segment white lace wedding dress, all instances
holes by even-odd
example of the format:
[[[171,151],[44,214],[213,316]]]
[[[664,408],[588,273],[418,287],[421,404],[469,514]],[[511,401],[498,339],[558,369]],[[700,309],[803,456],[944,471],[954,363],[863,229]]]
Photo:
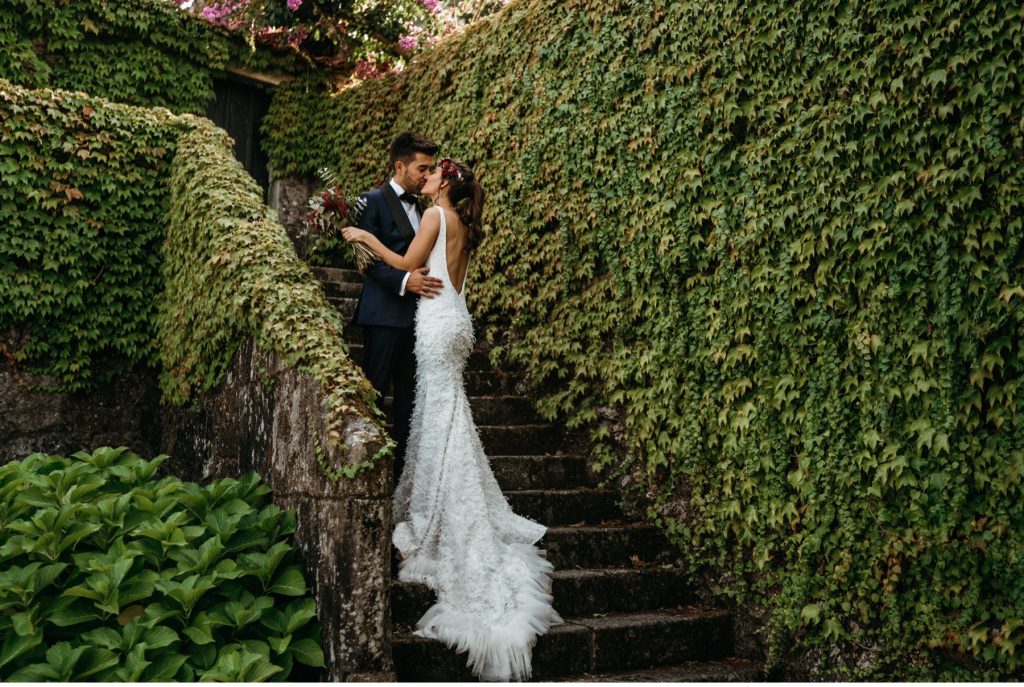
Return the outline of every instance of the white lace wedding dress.
[[[445,211],[431,208],[440,215],[440,233],[426,263],[431,275],[443,280],[440,296],[420,300],[415,322],[417,367],[416,394],[405,464],[393,498],[395,525],[393,540],[401,555],[399,580],[425,583],[437,593],[437,601],[417,623],[415,634],[440,640],[459,652],[468,651],[468,665],[479,678],[491,681],[526,680],[532,675],[532,649],[538,636],[563,620],[552,607],[550,571],[554,568],[536,544],[547,528],[512,511],[495,480],[477,432],[463,384],[463,371],[475,340],[465,298],[465,283],[461,293],[456,290],[448,273]]]

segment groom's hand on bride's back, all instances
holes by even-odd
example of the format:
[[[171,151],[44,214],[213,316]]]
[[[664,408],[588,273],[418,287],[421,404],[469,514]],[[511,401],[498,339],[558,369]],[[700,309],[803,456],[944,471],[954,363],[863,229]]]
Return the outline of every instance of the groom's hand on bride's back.
[[[442,285],[441,280],[433,277],[427,276],[429,271],[427,267],[421,267],[411,272],[406,287],[406,291],[414,293],[422,297],[431,298],[436,296],[440,293]]]

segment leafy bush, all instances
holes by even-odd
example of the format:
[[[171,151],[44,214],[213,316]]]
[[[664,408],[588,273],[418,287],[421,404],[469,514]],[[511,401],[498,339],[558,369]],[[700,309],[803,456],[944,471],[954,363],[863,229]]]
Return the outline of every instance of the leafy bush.
[[[199,681],[286,681],[297,662],[312,667],[324,666],[314,600],[308,594],[301,567],[287,538],[295,529],[295,511],[282,511],[265,497],[270,491],[253,472],[236,479],[221,479],[206,487],[155,474],[166,455],[147,462],[125,449],[107,447],[66,457],[36,454],[0,467],[0,676],[5,681]]]
[[[311,176],[318,166],[337,168],[346,186],[363,187],[380,173],[390,135],[408,128],[438,139],[444,153],[475,160],[488,194],[485,242],[474,262],[470,293],[478,316],[511,318],[515,339],[505,352],[528,368],[534,382],[559,386],[540,406],[590,425],[604,407],[625,418],[625,455],[619,455],[606,425],[595,429],[601,458],[612,472],[639,471],[659,499],[656,516],[693,565],[718,573],[726,589],[772,608],[772,660],[785,658],[788,647],[820,649],[821,665],[849,676],[963,675],[964,655],[1002,677],[1019,670],[1024,627],[1024,434],[1022,376],[1024,237],[1024,7],[1002,3],[892,1],[859,3],[784,2],[645,3],[535,0],[516,4],[418,59],[399,77],[336,94],[281,91],[265,124],[277,173]],[[299,115],[310,124],[300,130],[274,125]]]

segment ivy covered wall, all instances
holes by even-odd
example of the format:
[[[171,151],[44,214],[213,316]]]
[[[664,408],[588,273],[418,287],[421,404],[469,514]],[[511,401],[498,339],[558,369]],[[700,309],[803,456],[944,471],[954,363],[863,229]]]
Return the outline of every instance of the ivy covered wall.
[[[366,437],[377,453],[344,468],[325,467],[333,479],[369,468],[387,452],[382,423],[373,410],[374,392],[348,356],[339,313],[326,300],[318,280],[296,254],[276,215],[262,203],[259,188],[232,155],[228,136],[205,118],[119,104],[79,93],[26,89],[0,80],[0,316],[0,352],[20,369],[50,378],[60,391],[94,390],[138,367],[158,370],[164,401],[181,405],[220,385],[238,348],[248,340],[315,379],[325,389],[328,426],[341,427],[348,417],[364,418]]]
[[[240,38],[176,7],[166,0],[92,0],[86,1],[6,0],[0,6],[0,52],[6,56],[0,62],[0,78],[29,87],[82,91],[118,102],[168,108],[176,112],[203,113],[213,96],[213,78],[228,65],[295,73],[302,71],[302,63],[293,56],[262,50],[254,51]]]
[[[330,679],[387,679],[391,661],[386,623],[367,624],[362,619],[383,617],[390,597],[390,542],[378,535],[390,525],[391,468],[373,470],[393,446],[373,402],[375,393],[349,357],[338,310],[328,303],[316,276],[297,256],[275,213],[263,204],[258,186],[233,157],[228,136],[203,117],[120,104],[82,93],[19,87],[0,79],[0,373],[0,384],[13,379],[0,400],[0,410],[23,411],[0,417],[0,459],[16,458],[52,439],[74,444],[107,435],[75,429],[59,437],[50,416],[67,423],[86,415],[88,424],[111,418],[102,429],[118,443],[141,438],[131,420],[141,415],[142,438],[171,448],[173,471],[204,478],[257,470],[275,491],[275,500],[298,511],[297,543],[302,549],[323,624]],[[148,384],[157,375],[163,395],[159,408]],[[39,379],[24,372],[37,373],[60,394],[39,393]]]
[[[504,353],[527,368],[537,386],[556,385],[539,403],[543,411],[596,427],[601,459],[610,474],[639,471],[658,498],[652,513],[694,565],[718,575],[725,591],[770,605],[770,663],[810,650],[819,667],[847,676],[1018,675],[1024,629],[1024,424],[1022,394],[1024,155],[1024,9],[1009,2],[655,2],[521,1],[415,61],[402,76],[332,95],[298,84],[278,93],[264,127],[275,173],[312,177],[320,165],[335,168],[354,192],[382,179],[389,137],[408,128],[432,136],[446,153],[475,162],[487,190],[486,239],[474,261],[469,290],[477,319],[510,319],[515,338]],[[613,442],[597,411],[610,408],[625,418],[625,445]]]
[[[164,109],[150,110],[112,103],[79,93],[24,89],[0,80],[0,333],[5,355],[32,372],[47,375],[64,390],[96,388],[138,365],[152,362],[156,353],[155,302],[160,289],[160,247],[168,221],[167,175],[179,135],[184,129],[179,119]]]
[[[344,323],[337,309],[327,302],[321,285],[298,255],[275,213],[263,204],[259,188],[230,153],[230,138],[206,119],[184,116],[192,127],[180,138],[168,180],[171,201],[170,220],[162,250],[163,291],[160,296],[157,321],[162,391],[165,399],[179,405],[221,385],[240,345],[251,340],[260,351],[273,352],[285,363],[312,377],[323,390],[329,442],[341,446],[340,430],[354,418],[363,420],[361,442],[373,444],[374,453],[342,466],[322,466],[331,479],[350,478],[375,465],[390,449],[372,387],[350,358],[343,334]]]

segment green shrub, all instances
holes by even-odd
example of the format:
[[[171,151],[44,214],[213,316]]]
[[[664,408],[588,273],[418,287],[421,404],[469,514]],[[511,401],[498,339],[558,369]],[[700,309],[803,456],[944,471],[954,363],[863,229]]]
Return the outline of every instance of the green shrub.
[[[281,91],[266,123],[275,170],[309,177],[321,165],[338,169],[343,183],[358,189],[380,173],[390,136],[403,129],[419,130],[442,143],[442,152],[475,161],[488,193],[485,241],[474,261],[468,291],[478,317],[510,318],[515,339],[504,352],[526,367],[536,385],[557,384],[539,406],[589,426],[606,406],[622,414],[626,429],[625,455],[619,455],[604,424],[594,430],[602,460],[612,472],[641,471],[660,503],[653,513],[692,564],[718,574],[725,589],[772,609],[772,663],[793,649],[818,648],[822,666],[845,676],[964,675],[964,656],[977,658],[987,675],[1012,675],[1022,667],[1016,649],[1024,637],[1024,422],[1022,412],[1024,261],[1024,10],[1018,4],[950,1],[654,3],[532,0],[515,4],[417,60],[399,77],[335,95]],[[296,108],[310,124],[300,130],[277,126]]]
[[[324,667],[314,600],[309,595],[294,548],[286,541],[295,528],[295,511],[283,511],[268,501],[269,490],[253,472],[236,479],[221,479],[206,487],[155,474],[166,455],[147,462],[124,448],[103,448],[66,457],[38,454],[0,466],[0,677],[5,681],[284,681],[291,675],[295,662],[313,667]]]

